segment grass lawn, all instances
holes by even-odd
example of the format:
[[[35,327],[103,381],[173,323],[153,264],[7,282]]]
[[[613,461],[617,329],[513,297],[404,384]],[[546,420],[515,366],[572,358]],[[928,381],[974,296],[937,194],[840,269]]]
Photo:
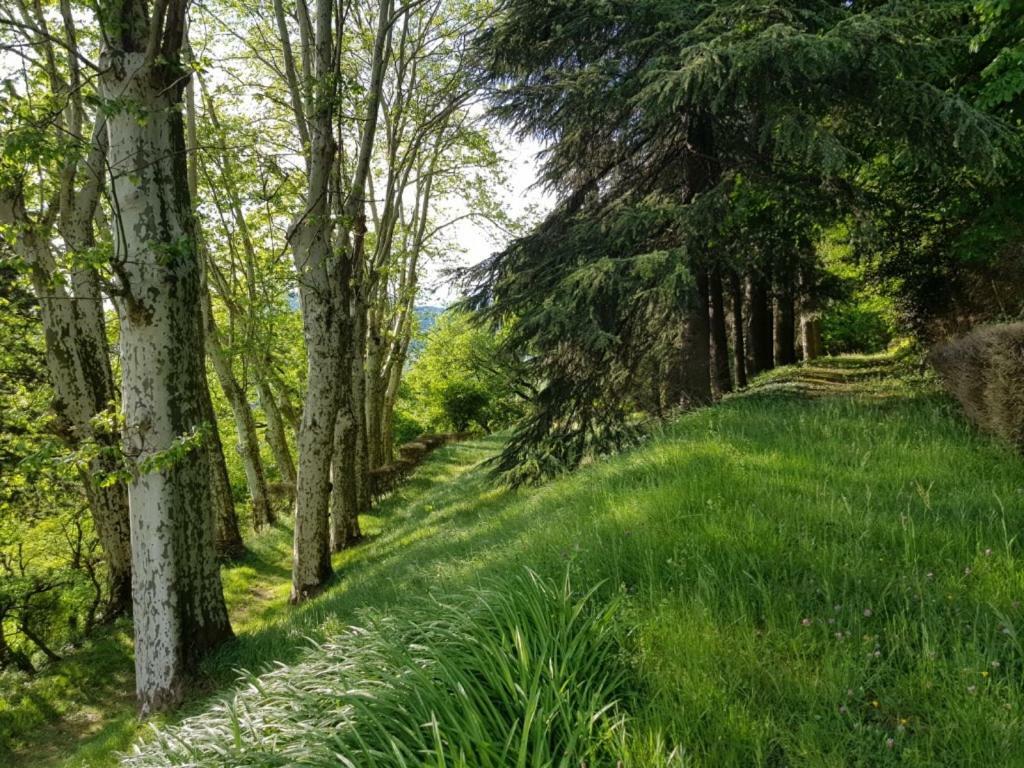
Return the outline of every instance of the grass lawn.
[[[1024,584],[1019,534],[1024,526],[1024,462],[1003,447],[973,433],[951,403],[905,365],[886,358],[844,358],[772,373],[746,393],[679,419],[641,446],[539,489],[499,490],[477,464],[499,449],[497,437],[447,447],[436,453],[409,484],[364,521],[370,543],[336,558],[339,580],[324,596],[296,610],[286,606],[290,546],[285,526],[258,539],[246,561],[224,572],[238,639],[206,664],[205,692],[228,692],[239,669],[262,670],[273,662],[308,664],[310,646],[367,620],[366,607],[399,617],[428,593],[453,594],[529,568],[558,580],[568,573],[577,590],[597,588],[596,601],[621,600],[616,623],[629,692],[621,701],[632,764],[715,766],[886,766],[1024,765]],[[105,765],[139,733],[129,702],[130,651],[123,629],[96,643],[25,689],[56,708],[46,686],[66,685],[75,702],[70,717],[55,717],[17,757],[26,765]],[[117,697],[89,694],[90,652]],[[211,703],[205,694],[192,701],[184,714],[202,713]],[[88,728],[74,722],[85,711],[92,719]]]

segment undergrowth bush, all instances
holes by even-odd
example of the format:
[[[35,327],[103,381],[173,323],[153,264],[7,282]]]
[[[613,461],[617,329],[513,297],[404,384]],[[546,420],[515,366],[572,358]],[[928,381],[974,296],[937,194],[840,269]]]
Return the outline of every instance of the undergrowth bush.
[[[473,768],[614,765],[624,726],[622,702],[626,680],[615,621],[618,602],[600,603],[591,594],[574,594],[568,580],[556,585],[529,572],[443,603],[427,600],[397,616],[369,614],[365,625],[313,649],[304,662],[247,679],[243,689],[204,714],[162,730],[123,761],[126,766],[354,766],[365,768],[431,765]]]
[[[969,418],[980,427],[1024,450],[1024,322],[981,327],[966,335],[937,347],[930,355],[930,359],[948,389],[961,403]]]

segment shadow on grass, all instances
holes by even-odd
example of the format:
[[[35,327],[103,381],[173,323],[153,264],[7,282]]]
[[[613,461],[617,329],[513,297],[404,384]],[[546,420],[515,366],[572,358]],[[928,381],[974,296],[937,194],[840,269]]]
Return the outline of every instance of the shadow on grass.
[[[210,705],[209,692],[228,696],[241,668],[257,672],[273,664],[296,662],[309,652],[311,644],[362,620],[362,611],[389,612],[428,593],[458,590],[524,565],[553,572],[570,568],[586,586],[604,580],[606,590],[624,589],[655,609],[681,605],[693,610],[692,623],[716,635],[775,626],[782,648],[793,639],[779,627],[798,624],[801,611],[824,609],[839,594],[875,609],[898,608],[919,585],[921,568],[935,568],[942,588],[960,588],[956,578],[984,540],[994,541],[1005,522],[993,497],[1014,492],[1007,454],[977,437],[958,419],[950,419],[948,402],[928,388],[890,376],[897,363],[876,358],[852,363],[827,360],[762,376],[749,391],[679,420],[638,450],[587,467],[564,480],[536,490],[515,492],[497,487],[481,463],[501,449],[501,436],[446,446],[433,453],[408,481],[377,505],[364,520],[367,541],[333,557],[337,577],[318,599],[294,608],[286,605],[291,521],[285,520],[253,542],[249,554],[225,575],[234,616],[244,615],[237,639],[206,661],[197,694],[173,719],[201,711]],[[112,761],[112,750],[125,748],[136,731],[120,727],[115,723],[94,737],[72,765],[101,765]],[[950,611],[978,609],[989,595],[958,592]],[[248,570],[274,595],[250,607]],[[995,624],[987,617],[975,623],[994,631]],[[1013,512],[1011,530],[1024,522]]]

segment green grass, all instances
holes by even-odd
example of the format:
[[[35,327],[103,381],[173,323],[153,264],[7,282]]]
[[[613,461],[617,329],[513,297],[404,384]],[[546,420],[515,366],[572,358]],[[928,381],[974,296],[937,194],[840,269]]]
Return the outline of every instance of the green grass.
[[[174,728],[164,729],[125,760],[129,768],[160,768],[167,765],[213,768],[229,765],[287,765],[398,768],[428,764],[478,768],[598,765],[614,763],[624,722],[615,702],[625,696],[614,621],[619,601],[598,605],[592,594],[578,595],[567,578],[560,585],[527,572],[493,582],[491,587],[440,600],[420,600],[396,614],[376,613],[364,625],[315,648],[303,661],[248,680],[244,691]]]
[[[629,693],[621,695],[625,765],[671,764],[701,766],[1024,766],[1024,612],[1020,532],[1024,523],[1024,463],[1008,449],[972,432],[950,402],[913,374],[911,362],[845,358],[769,375],[753,391],[683,417],[634,451],[601,461],[537,490],[497,490],[477,462],[495,453],[500,442],[490,439],[445,448],[366,524],[374,534],[367,545],[339,557],[340,580],[325,596],[297,610],[287,608],[287,533],[284,529],[260,541],[255,555],[225,577],[240,637],[206,665],[206,691],[224,690],[242,669],[261,670],[272,661],[309,663],[309,641],[343,636],[351,624],[372,624],[376,615],[415,616],[424,595],[456,596],[530,568],[550,579],[569,576],[577,590],[596,589],[597,604],[620,600],[615,633]],[[111,737],[99,736],[63,763],[67,766],[107,764],[134,734],[132,726]],[[200,697],[184,713],[201,715],[211,704]],[[108,719],[116,724],[125,710],[114,707]]]

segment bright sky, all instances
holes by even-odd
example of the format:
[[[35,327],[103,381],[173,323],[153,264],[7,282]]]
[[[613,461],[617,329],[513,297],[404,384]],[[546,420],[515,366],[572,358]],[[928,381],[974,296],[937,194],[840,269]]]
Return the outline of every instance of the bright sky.
[[[537,154],[543,147],[533,140],[521,142],[506,136],[504,140],[508,148],[505,153],[508,189],[503,200],[507,212],[515,219],[527,218],[535,220],[550,211],[554,204],[554,198],[543,190],[535,188],[538,172]],[[452,227],[452,238],[463,252],[452,254],[454,264],[467,265],[477,263],[505,246],[509,240],[509,236],[482,222],[465,219]],[[427,273],[423,282],[426,287],[419,301],[421,305],[447,305],[459,296],[457,290],[439,274],[444,265],[433,263],[427,265]]]

